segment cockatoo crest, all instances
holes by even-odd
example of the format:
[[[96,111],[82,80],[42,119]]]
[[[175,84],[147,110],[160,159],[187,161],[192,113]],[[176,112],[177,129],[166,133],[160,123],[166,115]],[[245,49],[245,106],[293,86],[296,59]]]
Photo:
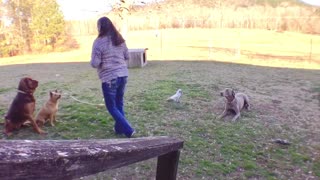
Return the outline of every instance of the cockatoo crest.
[[[167,101],[181,102],[180,101],[180,99],[182,95],[182,90],[180,89],[178,89],[176,93],[167,99]]]

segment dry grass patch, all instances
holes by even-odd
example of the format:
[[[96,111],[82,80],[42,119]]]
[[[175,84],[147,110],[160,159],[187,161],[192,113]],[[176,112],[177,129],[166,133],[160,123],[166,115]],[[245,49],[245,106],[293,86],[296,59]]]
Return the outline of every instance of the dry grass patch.
[[[310,69],[320,69],[320,37],[316,35],[312,35],[289,32],[279,32],[264,30],[232,29],[196,29],[171,29],[138,31],[130,31],[127,36],[127,43],[129,48],[148,48],[147,55],[148,60],[173,60],[190,61],[194,60],[217,61],[238,63],[272,67],[278,67]],[[88,62],[90,58],[92,43],[96,36],[78,36],[77,39],[80,45],[79,49],[73,51],[58,53],[51,53],[43,55],[31,55],[0,59],[0,65],[35,63],[43,63],[84,62]]]

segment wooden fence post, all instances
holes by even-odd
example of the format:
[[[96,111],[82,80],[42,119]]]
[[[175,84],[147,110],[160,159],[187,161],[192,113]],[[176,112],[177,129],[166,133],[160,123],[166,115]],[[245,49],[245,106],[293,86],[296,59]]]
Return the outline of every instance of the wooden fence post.
[[[158,157],[157,169],[156,180],[176,180],[177,171],[178,167],[179,158],[180,154],[180,151],[174,151],[169,153],[168,153]]]
[[[310,42],[310,48],[309,57],[309,61],[311,61],[312,57],[312,52],[313,44],[312,40],[313,40],[311,37]]]

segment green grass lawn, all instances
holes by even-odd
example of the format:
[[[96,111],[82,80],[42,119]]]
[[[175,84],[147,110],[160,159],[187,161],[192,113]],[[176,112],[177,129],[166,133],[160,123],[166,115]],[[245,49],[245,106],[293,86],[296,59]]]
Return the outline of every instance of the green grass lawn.
[[[305,70],[281,68],[271,68],[237,64],[202,61],[150,61],[143,69],[131,69],[125,99],[126,115],[137,132],[137,137],[154,136],[168,136],[177,137],[185,141],[181,154],[177,179],[320,179],[320,125],[319,121],[320,109],[320,85],[319,81],[320,71],[316,70]],[[113,120],[103,107],[98,107],[79,103],[70,98],[71,95],[83,101],[98,104],[103,103],[100,84],[95,71],[87,63],[58,63],[15,65],[1,66],[0,77],[1,82],[0,93],[0,115],[3,116],[15,94],[15,89],[20,78],[27,75],[39,80],[40,84],[35,94],[37,101],[37,111],[48,98],[50,90],[58,89],[62,90],[64,94],[60,102],[60,109],[58,113],[56,126],[45,125],[44,129],[48,134],[44,136],[40,136],[33,132],[31,127],[26,127],[16,132],[9,138],[1,135],[2,139],[97,139],[126,138],[113,134]],[[252,104],[252,111],[243,111],[240,120],[234,123],[230,121],[231,117],[221,120],[216,117],[223,111],[224,100],[218,93],[226,87],[231,87],[238,91],[248,94]],[[82,179],[151,179],[155,176],[156,160],[154,159],[113,170],[86,177]],[[165,100],[180,88],[184,92],[180,103],[172,103]],[[285,139],[291,142],[290,146],[279,145],[271,141],[277,138]]]

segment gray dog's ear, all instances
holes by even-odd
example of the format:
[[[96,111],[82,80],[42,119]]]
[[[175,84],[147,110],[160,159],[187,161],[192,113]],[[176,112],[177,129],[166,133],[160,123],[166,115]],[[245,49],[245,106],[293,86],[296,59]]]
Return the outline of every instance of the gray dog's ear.
[[[236,91],[232,90],[232,96],[235,97],[235,92]]]

